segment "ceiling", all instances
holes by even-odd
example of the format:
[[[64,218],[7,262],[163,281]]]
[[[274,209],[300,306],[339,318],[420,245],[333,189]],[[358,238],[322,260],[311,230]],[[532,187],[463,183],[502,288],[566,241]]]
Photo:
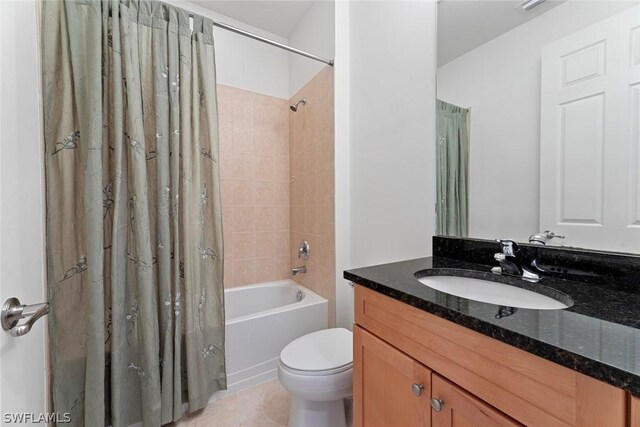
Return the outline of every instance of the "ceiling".
[[[267,31],[285,38],[288,38],[291,33],[296,27],[302,18],[307,12],[313,3],[313,0],[227,0],[193,0],[194,3],[247,24]]]
[[[508,31],[564,2],[566,0],[548,0],[527,12],[518,7],[524,0],[441,0],[438,4],[438,66],[445,64]]]

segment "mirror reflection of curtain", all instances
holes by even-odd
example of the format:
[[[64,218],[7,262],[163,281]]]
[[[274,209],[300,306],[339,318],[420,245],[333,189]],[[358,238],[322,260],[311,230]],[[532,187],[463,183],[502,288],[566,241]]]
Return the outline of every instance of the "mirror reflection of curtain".
[[[464,237],[468,236],[468,189],[469,153],[468,110],[437,99],[437,104],[436,179],[437,190],[436,211],[437,221],[436,234],[449,236]]]

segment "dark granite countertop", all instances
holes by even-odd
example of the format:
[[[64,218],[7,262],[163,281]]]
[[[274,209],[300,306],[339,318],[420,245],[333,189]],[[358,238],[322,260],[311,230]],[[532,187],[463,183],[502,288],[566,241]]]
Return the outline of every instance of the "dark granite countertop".
[[[465,260],[436,256],[345,271],[343,278],[518,348],[640,396],[640,292],[630,291],[630,286],[608,286],[602,283],[587,283],[555,277],[543,277],[537,284],[528,283],[519,278],[491,274],[491,265],[478,264]],[[419,282],[417,278],[430,275],[460,276],[490,280],[526,288],[565,301],[568,296],[574,305],[564,310],[540,310],[519,308],[512,313],[496,305],[474,301],[437,291]]]

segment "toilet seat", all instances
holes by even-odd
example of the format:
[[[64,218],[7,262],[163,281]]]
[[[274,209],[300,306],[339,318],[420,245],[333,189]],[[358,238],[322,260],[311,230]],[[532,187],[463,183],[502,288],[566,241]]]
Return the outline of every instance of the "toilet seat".
[[[319,371],[313,371],[299,370],[292,368],[281,362],[280,366],[286,371],[296,375],[311,376],[323,376],[334,375],[348,370],[352,370],[353,364],[351,363],[334,369]]]
[[[283,349],[280,356],[281,367],[285,370],[297,375],[320,376],[337,374],[352,369],[353,360],[352,339],[352,334],[349,330],[342,328],[335,328],[317,331],[294,340]]]

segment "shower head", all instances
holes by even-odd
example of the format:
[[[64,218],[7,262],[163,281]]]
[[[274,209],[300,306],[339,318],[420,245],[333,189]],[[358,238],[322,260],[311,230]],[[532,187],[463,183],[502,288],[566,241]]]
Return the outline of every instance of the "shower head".
[[[302,103],[302,105],[305,105],[306,103],[306,98],[302,98],[296,103],[290,106],[291,111],[296,112],[297,112],[298,108],[298,105]]]

